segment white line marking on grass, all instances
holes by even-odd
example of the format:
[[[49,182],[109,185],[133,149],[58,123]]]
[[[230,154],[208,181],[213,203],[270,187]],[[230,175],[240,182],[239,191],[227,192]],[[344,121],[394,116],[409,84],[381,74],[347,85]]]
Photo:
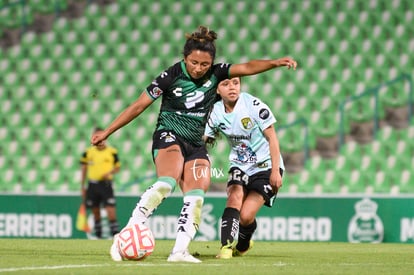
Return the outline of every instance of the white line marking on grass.
[[[293,265],[294,264],[290,264],[284,263],[280,261],[278,263],[274,263],[273,266],[277,266],[280,267],[289,265]]]
[[[142,263],[137,263],[125,264],[127,263],[119,264],[93,264],[71,265],[48,266],[28,267],[5,268],[0,268],[0,273],[5,272],[15,272],[24,271],[45,270],[69,269],[74,268],[82,268],[101,267],[116,266],[114,265],[121,266],[145,266],[149,267],[158,266],[196,266],[192,263],[168,263],[162,264],[144,263],[140,262]],[[221,266],[224,264],[207,264],[205,265],[212,266]]]
[[[335,266],[347,266],[364,267],[368,267],[373,266],[378,267],[385,266],[389,266],[390,264],[389,262],[385,262],[381,263],[377,262],[357,262],[353,263],[349,262],[350,263],[328,263],[322,264],[320,265]],[[414,265],[414,262],[407,262],[403,263],[398,263],[398,266],[402,265],[400,266]]]
[[[39,270],[47,270],[60,269],[77,268],[81,268],[98,267],[111,266],[108,264],[94,264],[96,265],[88,264],[84,264],[82,265],[67,265],[53,266],[49,266],[29,267],[24,267],[8,268],[4,268],[0,269],[0,272],[15,272],[20,271]]]

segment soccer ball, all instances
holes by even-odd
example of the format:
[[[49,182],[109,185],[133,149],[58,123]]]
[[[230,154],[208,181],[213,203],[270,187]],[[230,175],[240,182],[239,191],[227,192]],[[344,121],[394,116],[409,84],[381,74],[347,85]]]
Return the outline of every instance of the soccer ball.
[[[155,247],[155,240],[152,232],[146,225],[140,224],[136,224],[122,229],[118,236],[118,245],[119,251],[122,257],[127,260],[141,260],[145,258],[150,255],[153,251]]]

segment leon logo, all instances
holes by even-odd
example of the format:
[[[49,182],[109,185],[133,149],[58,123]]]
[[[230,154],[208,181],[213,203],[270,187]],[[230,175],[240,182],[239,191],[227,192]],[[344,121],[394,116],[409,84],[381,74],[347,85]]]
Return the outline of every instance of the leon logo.
[[[378,207],[377,203],[367,198],[357,202],[355,205],[356,214],[352,218],[348,226],[348,240],[353,243],[378,243],[382,242],[384,233],[383,224],[380,218],[376,212]]]
[[[244,128],[245,129],[247,130],[252,128],[253,126],[253,124],[250,118],[248,117],[244,117],[246,118],[242,118],[241,121],[242,124]]]

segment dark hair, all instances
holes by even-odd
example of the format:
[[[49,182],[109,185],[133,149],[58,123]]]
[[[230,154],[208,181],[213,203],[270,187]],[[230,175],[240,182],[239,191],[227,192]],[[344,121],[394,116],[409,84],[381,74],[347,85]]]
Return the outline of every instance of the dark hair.
[[[215,59],[216,51],[215,41],[217,38],[217,33],[204,26],[199,26],[198,30],[190,34],[187,33],[185,36],[187,40],[186,41],[183,52],[184,57],[187,57],[192,51],[197,50],[207,52],[211,55],[213,60]]]
[[[207,148],[212,148],[216,146],[217,144],[217,138],[207,137],[205,141],[205,144]]]
[[[95,127],[94,132],[102,131],[105,130],[101,127]]]

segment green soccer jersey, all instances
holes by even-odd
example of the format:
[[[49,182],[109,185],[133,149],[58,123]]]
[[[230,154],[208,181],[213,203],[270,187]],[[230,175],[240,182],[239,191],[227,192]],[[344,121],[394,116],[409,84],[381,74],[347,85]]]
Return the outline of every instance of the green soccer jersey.
[[[182,138],[193,145],[198,146],[203,145],[202,138],[206,122],[214,103],[218,101],[219,97],[216,91],[219,82],[229,77],[229,72],[230,64],[219,63],[212,66],[212,67],[203,78],[195,80],[187,73],[184,62],[182,61],[175,64],[159,75],[146,89],[147,93],[155,100],[162,96],[162,101],[159,115],[156,130],[164,129],[173,131]]]

